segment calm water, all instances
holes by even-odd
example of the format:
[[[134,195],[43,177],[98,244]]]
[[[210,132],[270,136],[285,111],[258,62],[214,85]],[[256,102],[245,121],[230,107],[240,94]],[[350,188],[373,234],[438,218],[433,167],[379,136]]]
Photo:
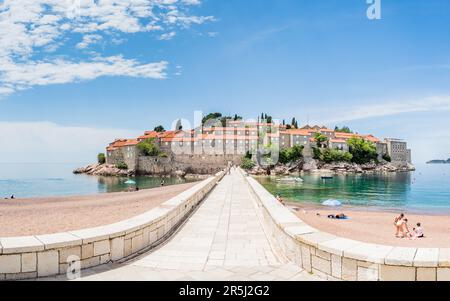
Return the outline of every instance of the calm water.
[[[347,175],[335,176],[330,180],[323,180],[317,175],[306,175],[301,177],[305,182],[297,184],[279,182],[279,178],[275,177],[257,178],[271,193],[280,195],[287,200],[313,204],[319,204],[328,199],[338,200],[347,205],[368,207],[375,209],[399,209],[412,211],[450,214],[450,164],[430,165],[423,164],[417,166],[415,172],[380,175]]]
[[[10,164],[0,163],[0,198],[7,197],[13,194],[18,198],[52,196],[84,195],[100,193],[125,191],[128,186],[125,182],[129,179],[128,178],[108,177],[99,177],[83,175],[76,175],[72,174],[72,170],[85,164]],[[137,177],[132,179],[137,182],[138,187],[142,189],[151,188],[159,186],[161,182],[161,178],[157,177]],[[165,185],[178,184],[188,182],[187,180],[172,178],[164,178]]]

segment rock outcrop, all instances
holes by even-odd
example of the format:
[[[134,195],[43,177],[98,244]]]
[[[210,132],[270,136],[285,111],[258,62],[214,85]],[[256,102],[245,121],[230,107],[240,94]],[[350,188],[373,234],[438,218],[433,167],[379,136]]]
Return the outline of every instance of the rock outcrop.
[[[73,171],[74,174],[84,174],[98,176],[122,176],[126,177],[130,176],[134,176],[135,172],[132,170],[128,170],[120,169],[113,165],[103,164],[92,164],[85,167],[79,168]]]
[[[412,164],[406,164],[380,163],[379,164],[373,163],[361,164],[341,162],[333,163],[326,163],[315,160],[308,160],[308,162],[299,161],[294,163],[284,164],[279,164],[272,168],[270,172],[271,175],[287,175],[299,172],[337,173],[377,173],[396,172],[411,171],[416,169]],[[253,175],[268,175],[269,171],[259,166],[257,166],[248,172]]]

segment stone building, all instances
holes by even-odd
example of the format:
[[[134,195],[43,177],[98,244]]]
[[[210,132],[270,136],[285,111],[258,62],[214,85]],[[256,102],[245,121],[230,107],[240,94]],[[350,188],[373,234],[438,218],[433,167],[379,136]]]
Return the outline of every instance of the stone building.
[[[411,150],[407,148],[407,142],[403,140],[399,139],[391,138],[386,138],[385,141],[387,152],[391,158],[393,164],[394,163],[400,163],[398,164],[410,163],[410,165],[412,161],[411,158]]]
[[[162,173],[179,169],[195,172],[213,172],[221,169],[227,165],[229,161],[239,164],[242,157],[248,153],[255,154],[258,147],[262,145],[266,146],[271,145],[283,150],[295,146],[303,146],[309,150],[317,144],[314,137],[318,132],[327,137],[327,141],[321,146],[344,151],[349,151],[348,140],[355,136],[375,143],[378,155],[378,159],[382,161],[383,156],[387,154],[391,157],[393,163],[411,163],[411,152],[407,147],[406,142],[398,139],[386,139],[382,141],[372,135],[363,135],[356,133],[347,133],[337,132],[322,126],[308,126],[298,129],[288,129],[283,125],[256,122],[230,121],[225,128],[219,123],[215,126],[202,127],[187,131],[168,131],[160,133],[153,131],[148,131],[136,139],[117,139],[107,147],[107,164],[116,164],[123,162],[131,169],[145,173]],[[146,158],[141,155],[137,145],[147,139],[152,139],[166,155],[162,158]]]

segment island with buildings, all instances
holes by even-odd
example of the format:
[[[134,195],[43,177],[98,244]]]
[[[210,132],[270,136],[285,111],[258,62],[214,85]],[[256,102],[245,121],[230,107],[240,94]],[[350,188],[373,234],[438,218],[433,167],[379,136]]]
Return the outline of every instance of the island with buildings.
[[[369,134],[361,134],[351,131],[347,127],[331,129],[324,126],[298,126],[296,121],[288,125],[283,122],[278,124],[270,118],[269,120],[245,121],[236,117],[231,119],[217,119],[205,121],[195,129],[183,130],[180,124],[174,130],[166,131],[160,126],[151,131],[147,131],[141,136],[135,138],[117,139],[106,146],[106,153],[98,163],[73,171],[77,173],[84,173],[96,175],[120,175],[124,176],[141,175],[178,176],[206,174],[213,174],[231,164],[239,165],[252,174],[289,174],[299,172],[316,172],[320,171],[343,172],[372,172],[377,171],[386,172],[407,171],[415,169],[411,162],[411,151],[407,146],[407,142],[399,139],[387,138],[383,140]]]

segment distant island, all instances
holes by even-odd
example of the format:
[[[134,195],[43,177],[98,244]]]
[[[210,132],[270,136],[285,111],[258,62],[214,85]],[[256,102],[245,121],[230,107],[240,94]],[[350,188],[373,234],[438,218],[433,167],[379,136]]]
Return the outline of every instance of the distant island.
[[[450,158],[446,159],[448,160],[432,160],[427,162],[427,164],[450,164]]]

